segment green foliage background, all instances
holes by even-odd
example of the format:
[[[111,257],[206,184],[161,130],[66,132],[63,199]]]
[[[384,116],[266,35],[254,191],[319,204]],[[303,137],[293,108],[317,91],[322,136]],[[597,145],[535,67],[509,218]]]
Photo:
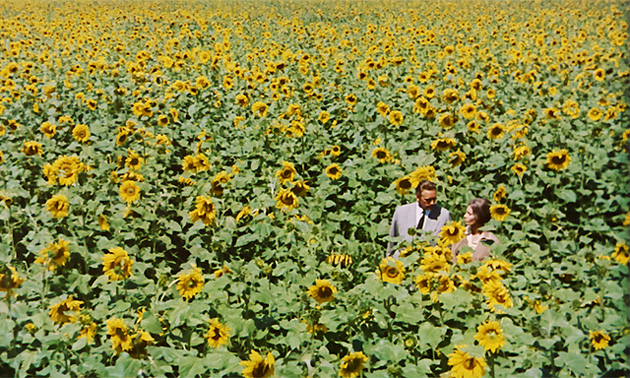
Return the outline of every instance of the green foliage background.
[[[0,370],[16,376],[239,376],[250,350],[273,352],[278,377],[336,377],[342,356],[361,349],[369,358],[364,377],[439,376],[449,370],[448,356],[458,344],[468,344],[471,355],[488,358],[487,376],[536,377],[628,376],[628,264],[611,257],[618,244],[628,245],[628,91],[627,4],[616,1],[565,1],[333,2],[289,1],[271,2],[189,1],[169,2],[63,1],[30,3],[5,1],[0,5],[1,69],[17,63],[17,71],[2,70],[0,193],[5,200],[0,210],[0,257],[4,274],[11,265],[25,281],[0,306]],[[413,194],[398,195],[394,181],[427,164],[435,167],[440,201],[459,221],[470,198],[491,197],[501,184],[506,188],[507,220],[489,224],[502,242],[492,254],[514,265],[503,281],[515,305],[501,313],[490,311],[482,295],[459,288],[434,300],[415,289],[419,253],[403,259],[407,274],[401,286],[380,282],[375,272],[385,252],[390,221],[396,206],[414,200]],[[155,340],[142,358],[113,354],[105,322],[115,317],[150,333]],[[83,310],[98,326],[93,342],[78,337],[82,324],[55,325],[48,314],[50,306],[70,296],[83,302]],[[275,175],[287,160],[311,188],[297,208],[286,212],[276,208],[275,195],[282,186]],[[191,222],[189,216],[198,195],[211,195],[211,180],[221,171],[231,172],[238,167],[221,196],[211,196],[218,210],[214,226]],[[111,174],[125,175],[128,148],[143,156],[141,198],[127,207]],[[41,170],[62,155],[75,155],[90,167],[72,186],[49,185]],[[102,269],[102,256],[113,247],[125,248],[135,262],[130,279],[109,282]],[[487,354],[473,339],[479,325],[489,318],[499,320],[508,342],[497,354]],[[70,241],[71,256],[66,265],[53,272],[34,262],[41,249],[60,238]],[[202,291],[188,302],[176,291],[175,280],[194,265],[202,269],[205,281]],[[414,111],[415,99],[408,94],[410,84],[436,90],[430,102],[438,115],[432,119]],[[205,339],[209,318],[216,318],[231,329],[228,345],[210,349]],[[327,279],[339,290],[334,301],[319,306],[306,292],[316,279]],[[438,137],[452,137],[467,159],[453,168],[448,153],[430,148]],[[468,102],[487,114],[478,132],[470,131],[458,108]],[[44,206],[54,194],[64,194],[70,202],[70,216],[55,220]],[[210,169],[193,174],[182,170],[183,157],[200,152],[209,157]],[[72,125],[58,121],[64,115],[89,126],[92,137],[84,144],[72,138]],[[547,168],[547,153],[565,148],[572,160],[565,171]],[[513,172],[513,147],[526,144],[532,153],[520,160],[528,169],[521,177]],[[376,111],[381,101],[405,117],[398,127]],[[599,329],[611,337],[608,347],[595,351],[588,334]],[[130,120],[138,124],[124,145],[116,144],[118,129]],[[330,254],[349,254],[354,261],[348,268],[324,262]],[[42,143],[43,155],[27,156],[21,151],[26,140]],[[394,158],[382,164],[371,155],[375,147],[385,147]],[[490,140],[486,131],[498,122],[507,128],[502,138]],[[324,171],[332,162],[342,166],[342,178],[332,181]],[[304,124],[304,136],[290,136],[285,129],[296,119]],[[471,277],[480,263],[454,268],[450,274]],[[151,116],[133,114],[137,101],[150,101]],[[575,119],[562,110],[568,99],[577,102],[580,112]],[[40,132],[42,122],[57,124],[57,133],[49,139]],[[440,98],[445,89],[457,89],[460,99],[452,104]],[[258,100],[269,106],[266,117],[254,115],[251,106]],[[309,333],[303,319],[325,325],[328,332]],[[441,113],[459,117],[450,129],[439,125]],[[101,213],[109,219],[110,231],[103,231],[96,220]],[[471,96],[469,83],[479,77],[482,89]],[[237,214],[247,205],[256,212],[237,221]],[[595,107],[605,114],[596,121],[586,114]],[[158,133],[167,136],[172,145],[155,144]],[[299,105],[301,115],[287,115],[289,105]],[[247,107],[235,103],[239,93],[249,98]],[[199,76],[209,79],[209,87],[195,87]],[[317,119],[324,110],[331,115],[326,124]],[[231,271],[217,278],[213,273],[225,266]],[[548,308],[539,314],[534,308],[535,300]],[[160,114],[170,118],[166,126],[157,124]],[[340,155],[322,154],[338,145]],[[345,100],[348,94],[357,97],[353,107]],[[180,183],[180,177],[195,180],[191,186]]]

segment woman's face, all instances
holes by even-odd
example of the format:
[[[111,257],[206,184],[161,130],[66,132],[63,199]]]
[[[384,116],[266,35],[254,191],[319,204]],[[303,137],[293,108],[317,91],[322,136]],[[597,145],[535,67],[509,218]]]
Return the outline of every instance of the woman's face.
[[[476,216],[473,211],[473,209],[469,206],[468,206],[464,215],[464,219],[465,225],[470,226],[474,225],[475,224],[477,220]]]

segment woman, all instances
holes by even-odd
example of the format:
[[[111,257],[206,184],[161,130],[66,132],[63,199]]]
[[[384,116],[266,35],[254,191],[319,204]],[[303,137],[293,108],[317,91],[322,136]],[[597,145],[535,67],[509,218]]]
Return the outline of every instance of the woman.
[[[482,231],[481,227],[490,220],[490,203],[487,199],[481,198],[477,198],[470,201],[464,216],[464,221],[466,226],[466,237],[452,246],[452,257],[453,263],[457,263],[457,258],[458,250],[464,247],[469,247],[473,250],[472,261],[478,261],[490,256],[490,246],[499,243],[497,237],[492,233],[488,231]]]

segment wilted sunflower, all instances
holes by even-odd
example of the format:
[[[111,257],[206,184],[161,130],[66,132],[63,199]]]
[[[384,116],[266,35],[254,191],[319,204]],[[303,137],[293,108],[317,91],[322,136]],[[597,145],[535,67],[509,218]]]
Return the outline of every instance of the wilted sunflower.
[[[457,143],[455,139],[451,138],[439,138],[431,143],[432,150],[433,149],[441,152],[453,148],[454,148]]]
[[[204,196],[197,196],[195,209],[188,213],[193,223],[201,219],[206,226],[211,225],[214,221],[216,217],[216,209],[214,204],[211,198]]]
[[[208,332],[206,333],[206,337],[209,346],[213,348],[217,348],[221,346],[226,344],[229,339],[229,333],[230,329],[224,325],[219,322],[217,318],[207,320],[210,324]]]
[[[326,175],[332,180],[338,180],[342,175],[342,171],[339,165],[335,163],[329,165],[325,170]]]
[[[51,243],[45,248],[40,251],[40,257],[36,258],[34,262],[41,264],[46,265],[49,270],[54,271],[59,267],[64,266],[70,256],[70,251],[68,247],[70,241],[66,241],[59,237],[58,243]]]
[[[498,321],[487,321],[477,327],[478,332],[474,337],[485,349],[487,351],[489,350],[495,353],[502,347],[505,345],[506,341],[503,335],[502,330]]]
[[[465,237],[465,228],[459,221],[455,222],[456,221],[452,221],[447,224],[443,226],[439,234],[440,240],[443,245],[450,245],[454,244],[458,242]]]
[[[55,323],[59,323],[63,324],[68,323],[74,323],[78,318],[78,314],[81,310],[82,301],[74,300],[72,298],[72,294],[68,298],[54,305],[50,306],[49,316]]]
[[[140,188],[135,181],[125,180],[122,184],[119,189],[119,193],[123,200],[129,203],[136,201],[140,198]]]
[[[280,189],[275,198],[277,202],[276,207],[281,210],[286,211],[294,209],[299,206],[297,196],[291,190],[284,188]]]
[[[391,156],[390,152],[386,149],[381,147],[376,147],[372,152],[372,156],[377,159],[381,163],[385,163],[390,161],[391,160]]]
[[[245,367],[241,373],[245,378],[268,378],[274,375],[275,371],[275,359],[272,354],[268,352],[264,361],[262,357],[258,352],[252,350],[249,356],[249,360],[245,361],[241,361],[239,364]]]
[[[324,280],[316,279],[316,284],[309,287],[307,293],[315,300],[320,304],[334,300],[334,296],[337,292],[337,288],[330,284],[328,280]]]
[[[296,171],[293,164],[285,161],[283,161],[282,164],[282,168],[276,172],[275,177],[277,177],[282,185],[293,180],[297,172]]]
[[[110,253],[106,254],[102,257],[103,263],[103,272],[109,277],[110,281],[122,280],[131,276],[131,270],[134,262],[128,255],[127,251],[126,251],[120,247],[117,247],[109,249]]]
[[[390,111],[390,107],[388,105],[381,101],[379,101],[376,106],[376,109],[379,114],[384,117],[387,117]]]
[[[448,273],[450,270],[450,266],[449,261],[446,256],[442,254],[430,253],[425,253],[421,261],[421,265],[420,267],[425,274],[432,273],[438,273],[442,271]]]
[[[69,210],[69,203],[65,195],[58,194],[54,196],[46,202],[46,210],[50,212],[52,216],[58,219],[68,216]]]
[[[120,354],[123,351],[130,351],[133,346],[133,336],[129,334],[129,329],[124,323],[123,319],[117,318],[112,318],[106,322],[108,329],[107,333],[110,337],[110,341],[112,342],[112,348],[116,354]]]
[[[391,257],[382,259],[377,272],[378,277],[384,282],[387,282],[397,284],[401,284],[404,278],[405,269],[402,262],[398,260],[395,260]]]
[[[409,192],[413,187],[410,176],[403,176],[405,177],[398,178],[394,183],[396,191],[401,195],[403,195]]]
[[[415,280],[416,285],[419,291],[423,294],[429,294],[431,291],[433,286],[432,283],[432,279],[433,275],[431,274],[421,274],[423,275],[418,275]]]
[[[511,211],[508,207],[502,204],[498,204],[496,205],[492,205],[490,208],[490,213],[493,219],[500,221],[504,221],[509,215]]]
[[[453,127],[457,121],[456,117],[449,113],[444,113],[439,116],[439,123],[441,127],[445,129],[449,129]]]
[[[310,188],[306,181],[300,180],[292,183],[293,187],[291,190],[295,195],[299,197],[303,197],[309,192]]]
[[[522,146],[515,147],[513,148],[513,152],[514,160],[518,160],[530,154],[531,152],[530,148],[526,145],[520,145]]]
[[[499,202],[501,202],[504,197],[506,196],[507,192],[505,186],[501,184],[497,189],[493,195],[493,197],[494,201]]]
[[[485,359],[473,357],[466,352],[459,350],[467,347],[464,345],[458,345],[452,354],[447,355],[449,358],[448,363],[451,367],[450,373],[452,378],[481,378],[485,372],[485,368],[487,365]]]
[[[458,100],[459,100],[459,93],[456,89],[448,88],[443,91],[442,96],[442,100],[448,104],[450,104]]]
[[[615,250],[612,255],[612,256],[618,263],[623,265],[627,265],[630,259],[629,254],[629,247],[623,242],[618,242],[616,245]]]
[[[360,351],[358,352],[353,352],[346,356],[342,358],[342,362],[340,366],[339,376],[343,378],[354,378],[359,376],[364,368],[364,364],[367,363],[368,359],[366,355]]]
[[[495,140],[503,137],[505,132],[505,126],[500,123],[496,123],[490,127],[487,134],[488,138]]]
[[[454,168],[462,164],[466,159],[466,155],[461,150],[457,150],[459,151],[449,153],[449,161],[451,165],[451,168]]]
[[[611,339],[610,336],[603,331],[590,331],[590,336],[591,342],[595,350],[599,350],[604,348],[608,346]]]
[[[20,277],[14,267],[5,265],[3,269],[0,274],[0,291],[6,292],[5,298],[8,297],[13,296],[14,294],[13,290],[21,286],[25,279]]]
[[[411,184],[415,189],[421,180],[426,179],[430,181],[435,181],[436,176],[435,173],[435,168],[429,165],[427,166],[420,166],[413,171],[410,175]]]
[[[193,265],[193,270],[187,273],[183,273],[179,276],[177,284],[177,289],[182,296],[187,300],[189,300],[201,291],[204,285],[204,281],[201,269]]]
[[[388,118],[391,124],[396,125],[394,126],[399,126],[403,123],[404,119],[402,112],[398,111],[399,110],[394,110],[389,113],[389,117]]]
[[[73,138],[79,142],[83,143],[88,141],[91,134],[88,126],[84,124],[78,124],[73,128],[72,132]]]
[[[555,150],[549,153],[547,156],[546,164],[550,169],[558,171],[567,169],[571,161],[571,158],[568,153],[567,149],[563,149],[559,151]]]

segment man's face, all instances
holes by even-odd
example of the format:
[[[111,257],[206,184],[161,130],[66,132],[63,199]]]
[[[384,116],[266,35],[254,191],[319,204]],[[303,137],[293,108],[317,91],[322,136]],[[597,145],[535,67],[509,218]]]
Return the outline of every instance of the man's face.
[[[425,209],[423,210],[428,210],[435,205],[437,197],[437,192],[434,190],[423,190],[420,195],[421,196],[416,195],[416,197],[421,208]]]

